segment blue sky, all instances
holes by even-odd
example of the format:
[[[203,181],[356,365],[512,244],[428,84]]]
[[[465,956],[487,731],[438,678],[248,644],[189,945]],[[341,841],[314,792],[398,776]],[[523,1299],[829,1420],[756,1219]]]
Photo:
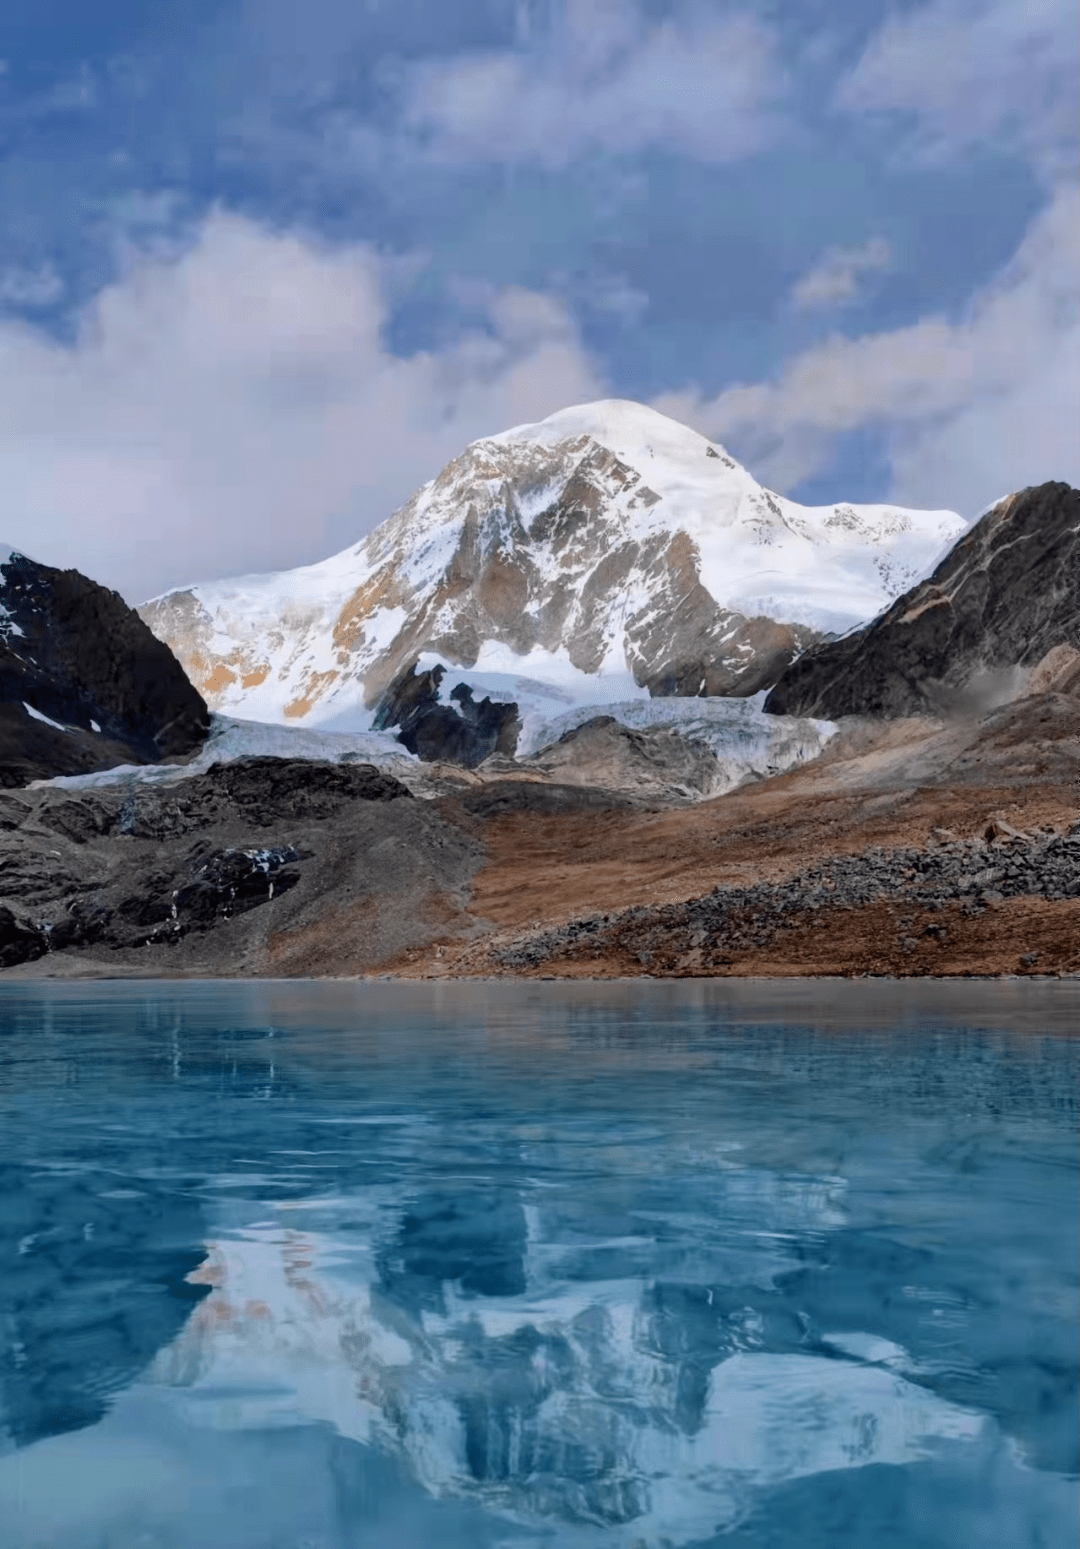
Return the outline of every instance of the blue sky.
[[[7,0],[0,23],[0,453],[5,538],[54,563],[76,564],[136,599],[175,583],[322,558],[383,518],[468,441],[592,396],[647,400],[722,441],[765,482],[807,501],[892,499],[972,513],[1007,489],[1053,476],[1080,482],[1076,15],[1070,0],[363,0]]]

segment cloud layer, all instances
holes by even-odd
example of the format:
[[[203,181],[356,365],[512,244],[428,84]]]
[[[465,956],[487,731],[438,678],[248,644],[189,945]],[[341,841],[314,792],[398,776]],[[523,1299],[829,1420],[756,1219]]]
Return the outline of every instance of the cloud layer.
[[[774,105],[783,90],[784,78],[773,33],[749,11],[721,11],[699,4],[651,24],[632,0],[568,0],[557,25],[539,45],[474,53],[414,64],[399,79],[404,127],[422,139],[430,156],[446,161],[534,162],[554,169],[596,152],[628,157],[655,146],[715,163],[735,159],[760,147],[775,130]]]
[[[895,15],[874,36],[856,67],[840,86],[838,103],[857,113],[906,119],[911,129],[904,144],[909,152],[933,159],[947,158],[975,147],[987,149],[996,142],[1010,144],[1054,177],[1077,165],[1076,84],[1080,70],[1080,37],[1074,0],[933,0]]]
[[[73,343],[61,344],[26,323],[0,323],[0,473],[8,516],[2,538],[50,563],[77,566],[138,601],[165,587],[216,575],[285,567],[325,557],[387,516],[472,439],[614,391],[585,347],[563,300],[517,288],[473,287],[469,305],[483,323],[457,331],[440,349],[395,355],[386,341],[394,291],[422,271],[422,259],[394,260],[361,245],[332,249],[302,234],[274,232],[243,218],[216,212],[183,254],[143,257],[83,311]],[[848,338],[838,333],[790,359],[772,380],[730,387],[710,398],[688,387],[661,395],[654,405],[732,446],[764,481],[787,490],[828,465],[842,436],[870,427],[885,434],[892,471],[891,499],[972,513],[1006,490],[1054,476],[1080,483],[1077,262],[1080,196],[1067,187],[1046,207],[1009,264],[959,318],[930,317],[905,327]],[[828,256],[817,274],[844,273],[850,255]]]
[[[186,580],[320,559],[381,520],[474,437],[606,393],[646,398],[728,442],[760,478],[792,491],[811,478],[825,499],[872,493],[971,512],[1010,486],[1054,476],[1078,479],[1077,34],[1073,0],[875,0],[821,12],[792,0],[411,0],[408,6],[323,0],[230,0],[163,10],[144,31],[116,0],[103,0],[80,23],[27,35],[0,82],[0,195],[9,218],[0,234],[0,536],[57,563],[78,565],[136,598]]]
[[[1031,227],[1014,258],[957,320],[933,316],[906,327],[851,338],[837,334],[790,359],[774,380],[731,387],[710,399],[689,390],[662,395],[655,405],[715,437],[748,449],[756,474],[780,489],[790,488],[830,464],[840,435],[870,427],[885,432],[893,474],[891,498],[916,506],[951,507],[969,514],[1006,491],[1055,477],[1080,484],[1080,300],[1077,283],[1080,196],[1074,187],[1063,187]]]
[[[387,516],[470,440],[603,394],[604,386],[561,303],[516,288],[491,292],[485,326],[461,332],[444,349],[398,357],[385,344],[390,292],[402,266],[360,246],[334,251],[296,234],[273,233],[243,218],[218,213],[208,220],[195,246],[180,258],[144,258],[84,310],[73,345],[60,344],[22,323],[0,324],[0,485],[5,493],[4,540],[49,563],[77,566],[136,602],[166,587],[208,576],[290,566],[326,556]]]

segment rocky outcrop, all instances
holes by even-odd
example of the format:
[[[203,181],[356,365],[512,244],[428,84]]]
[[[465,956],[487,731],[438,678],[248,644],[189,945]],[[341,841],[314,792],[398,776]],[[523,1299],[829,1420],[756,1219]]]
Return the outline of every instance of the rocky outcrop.
[[[446,762],[472,769],[496,752],[512,757],[521,725],[516,703],[493,702],[488,696],[477,703],[469,686],[463,682],[450,691],[450,705],[440,703],[439,690],[446,669],[440,665],[418,674],[415,663],[395,680],[380,700],[373,723],[374,730],[398,728],[397,741],[425,762]]]
[[[0,565],[0,785],[11,787],[61,774],[77,774],[127,764],[153,763],[190,756],[202,746],[209,728],[208,708],[171,652],[119,596],[73,570],[58,570],[11,551]]]
[[[627,796],[671,802],[698,801],[727,788],[730,783],[712,751],[701,743],[687,738],[668,725],[632,730],[609,715],[600,715],[565,733],[557,742],[520,761],[521,768],[567,784],[611,789]]]
[[[845,638],[811,647],[785,671],[765,702],[769,713],[835,718],[851,715],[890,717],[958,709],[984,709],[1028,691],[1040,692],[1065,682],[1076,667],[1075,653],[1080,644],[1080,492],[1063,483],[1049,483],[1014,494],[997,504],[952,549],[928,579],[915,586],[872,623]]]

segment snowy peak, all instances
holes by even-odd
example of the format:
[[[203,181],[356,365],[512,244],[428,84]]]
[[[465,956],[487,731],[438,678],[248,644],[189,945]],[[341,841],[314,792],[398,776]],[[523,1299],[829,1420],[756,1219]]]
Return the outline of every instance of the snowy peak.
[[[699,433],[645,405],[629,400],[609,399],[560,410],[538,423],[519,425],[488,439],[491,444],[500,445],[535,443],[551,447],[564,440],[586,436],[608,449],[629,466],[637,468],[654,462],[659,469],[674,472],[694,466],[702,457],[725,461],[729,470],[738,470],[751,485],[753,481],[724,450]]]
[[[267,720],[358,725],[392,681],[424,655],[459,668],[575,678],[580,685],[618,679],[618,692],[585,696],[616,699],[630,693],[746,695],[769,685],[797,653],[824,633],[846,629],[874,615],[922,574],[964,523],[951,512],[916,513],[883,506],[804,508],[762,489],[725,451],[686,427],[638,403],[610,400],[576,407],[473,443],[362,543],[320,564],[277,575],[211,583],[157,598],[140,611],[153,630],[172,647],[212,706]]]

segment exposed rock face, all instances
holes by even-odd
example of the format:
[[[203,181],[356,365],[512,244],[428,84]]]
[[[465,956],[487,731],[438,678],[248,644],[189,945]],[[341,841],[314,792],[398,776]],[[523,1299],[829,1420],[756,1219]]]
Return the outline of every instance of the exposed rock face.
[[[894,717],[957,708],[980,708],[1028,690],[1043,691],[1069,678],[1080,641],[1080,492],[1062,483],[1049,483],[1012,495],[995,506],[953,548],[928,579],[915,586],[868,626],[841,640],[815,645],[787,669],[768,697],[764,708],[773,713],[834,718],[847,715]]]
[[[108,768],[124,763],[153,763],[194,753],[202,744],[209,728],[208,709],[173,655],[122,598],[73,570],[63,571],[39,564],[16,552],[0,551],[0,680],[0,784],[11,787],[36,779]]]
[[[398,742],[426,762],[445,761],[472,769],[495,752],[513,756],[521,723],[516,703],[492,702],[488,696],[476,704],[468,684],[459,684],[450,692],[451,705],[439,703],[439,688],[446,670],[440,665],[418,675],[415,664],[388,688],[377,708],[373,725],[376,731],[399,727]]]
[[[922,573],[945,539],[962,531],[962,520],[949,512],[908,512],[885,506],[804,508],[760,487],[746,471],[702,436],[641,405],[614,401],[585,406],[474,443],[358,546],[301,571],[202,585],[148,602],[140,611],[159,637],[168,642],[214,709],[265,720],[317,723],[373,705],[426,652],[455,667],[527,673],[541,679],[552,656],[581,676],[619,672],[658,695],[750,695],[772,683],[791,659],[824,633],[849,627],[872,615]]]
[[[634,730],[603,714],[564,734],[556,743],[521,761],[521,767],[569,784],[612,789],[628,795],[672,801],[696,801],[727,788],[729,783],[713,752],[702,744],[687,738],[668,726]]]

